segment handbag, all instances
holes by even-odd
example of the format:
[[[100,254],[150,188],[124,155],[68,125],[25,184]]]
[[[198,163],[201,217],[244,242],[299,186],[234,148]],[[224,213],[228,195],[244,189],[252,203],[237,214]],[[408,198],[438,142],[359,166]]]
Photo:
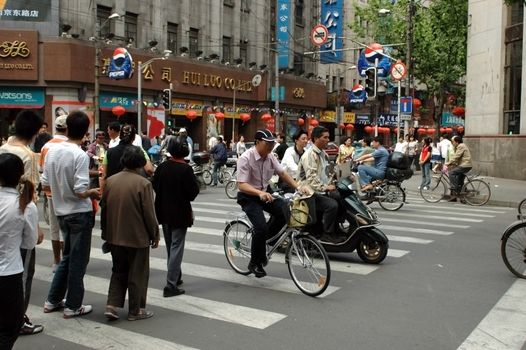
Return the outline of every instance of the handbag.
[[[316,221],[316,210],[314,198],[313,196],[306,198],[297,198],[293,200],[290,212],[289,227],[299,228],[314,224]]]

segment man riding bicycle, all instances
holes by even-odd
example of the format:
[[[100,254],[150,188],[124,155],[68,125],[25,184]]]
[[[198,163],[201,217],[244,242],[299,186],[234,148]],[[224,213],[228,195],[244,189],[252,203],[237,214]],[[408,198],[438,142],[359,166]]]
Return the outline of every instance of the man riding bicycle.
[[[251,259],[248,265],[248,270],[258,278],[267,276],[262,266],[266,265],[266,240],[279,232],[286,222],[286,203],[282,200],[276,199],[267,191],[268,183],[272,176],[276,174],[293,189],[303,191],[290,175],[281,166],[275,156],[271,153],[275,144],[275,138],[269,130],[264,129],[256,131],[255,138],[255,146],[244,152],[238,160],[237,181],[239,190],[237,200],[251,222],[254,230],[251,243]],[[271,213],[271,219],[267,224],[263,211]]]
[[[462,138],[456,134],[451,140],[455,152],[446,164],[450,170],[449,169],[449,174],[451,189],[451,197],[449,201],[453,202],[457,202],[457,197],[460,192],[464,182],[465,174],[469,172],[472,168],[472,164],[470,150],[463,142]]]
[[[362,191],[367,191],[373,188],[373,185],[370,183],[374,180],[380,180],[384,179],[388,161],[389,155],[388,151],[382,146],[380,137],[373,137],[372,145],[375,150],[373,153],[363,155],[356,159],[355,162],[360,162],[367,161],[373,159],[375,160],[374,166],[366,165],[362,165],[364,164],[358,166],[358,171],[362,188]]]

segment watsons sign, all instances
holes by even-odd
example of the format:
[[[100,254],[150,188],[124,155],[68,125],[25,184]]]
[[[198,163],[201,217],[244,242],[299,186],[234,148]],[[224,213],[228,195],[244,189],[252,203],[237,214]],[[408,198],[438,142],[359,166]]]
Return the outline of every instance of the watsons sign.
[[[18,88],[0,87],[0,108],[41,108],[44,106],[45,96],[44,89],[38,88]]]

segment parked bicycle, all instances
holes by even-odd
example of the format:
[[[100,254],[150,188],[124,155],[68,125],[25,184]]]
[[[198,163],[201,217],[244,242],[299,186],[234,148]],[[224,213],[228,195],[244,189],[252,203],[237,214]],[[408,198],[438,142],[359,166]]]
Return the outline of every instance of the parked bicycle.
[[[520,278],[526,279],[526,214],[525,216],[526,198],[519,204],[518,211],[518,221],[516,221],[506,228],[501,239],[501,255],[506,266],[514,275]]]
[[[477,174],[476,174],[466,176],[466,178],[459,194],[458,195],[461,201],[473,206],[481,206],[487,203],[491,196],[491,190],[489,184],[481,177]],[[420,194],[424,200],[431,203],[435,203],[445,198],[447,192],[451,185],[447,170],[443,169],[439,173],[432,176],[431,186],[427,187],[420,187]]]
[[[314,297],[322,294],[329,286],[331,274],[329,258],[321,243],[307,232],[303,232],[301,228],[307,224],[304,211],[293,208],[294,200],[302,200],[298,195],[281,195],[274,192],[273,196],[287,201],[290,209],[289,220],[277,234],[267,240],[267,257],[268,261],[284,242],[288,242],[285,252],[285,261],[294,284],[305,294]],[[229,264],[238,274],[249,275],[248,264],[251,258],[251,242],[253,231],[253,226],[245,215],[241,215],[226,223],[224,233],[224,251]]]

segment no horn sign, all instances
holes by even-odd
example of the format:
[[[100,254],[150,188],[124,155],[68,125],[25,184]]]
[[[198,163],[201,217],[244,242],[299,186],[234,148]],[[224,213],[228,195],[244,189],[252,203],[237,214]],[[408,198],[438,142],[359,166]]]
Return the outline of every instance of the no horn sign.
[[[310,38],[312,43],[315,45],[320,46],[326,43],[328,38],[328,28],[321,24],[318,24],[311,30],[311,34]]]

